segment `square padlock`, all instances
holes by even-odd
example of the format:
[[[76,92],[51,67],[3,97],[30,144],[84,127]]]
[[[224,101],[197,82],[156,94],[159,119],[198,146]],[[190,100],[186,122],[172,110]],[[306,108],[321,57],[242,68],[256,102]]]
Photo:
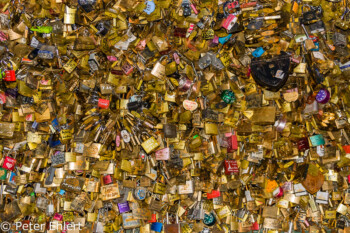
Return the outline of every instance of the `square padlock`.
[[[224,166],[225,168],[225,174],[227,175],[235,173],[238,173],[239,171],[237,163],[237,161],[233,160],[225,160]]]
[[[229,30],[234,26],[237,21],[237,17],[235,15],[231,14],[223,21],[222,26],[223,27],[228,30]]]
[[[98,102],[98,107],[102,109],[108,109],[110,102],[109,100],[105,99],[99,99]]]
[[[163,224],[159,222],[154,222],[153,224],[152,222],[151,229],[151,230],[157,232],[161,232],[162,230]]]
[[[231,136],[227,138],[228,145],[229,145],[227,149],[228,153],[232,153],[233,151],[238,149],[238,146],[237,135],[231,135]]]
[[[147,154],[151,153],[153,151],[159,147],[159,143],[158,142],[154,137],[150,137],[150,138],[144,141],[141,145],[143,149],[144,149]]]
[[[16,81],[16,77],[15,72],[14,70],[9,70],[5,71],[5,74],[4,81]]]
[[[176,138],[177,136],[177,132],[176,125],[174,124],[166,124],[163,126],[164,136],[166,138]]]
[[[16,161],[17,160],[10,157],[6,156],[3,164],[3,168],[8,170],[13,171],[15,166]]]

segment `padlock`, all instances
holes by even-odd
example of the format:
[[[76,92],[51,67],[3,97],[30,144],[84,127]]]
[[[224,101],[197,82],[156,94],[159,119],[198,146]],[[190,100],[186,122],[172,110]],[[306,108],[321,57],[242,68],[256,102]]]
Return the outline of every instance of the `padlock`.
[[[90,67],[91,70],[93,71],[97,71],[99,68],[99,63],[97,58],[97,54],[95,53],[91,53],[93,54],[90,54],[88,61],[88,63]]]
[[[142,133],[143,141],[141,144],[142,147],[145,151],[148,154],[154,151],[155,150],[159,147],[159,143],[158,142],[153,136],[150,136],[145,132]]]
[[[335,32],[333,36],[333,41],[335,46],[344,47],[348,46],[347,45],[347,37],[343,34],[336,32]]]
[[[162,61],[165,57],[166,56],[162,56],[156,63],[153,68],[151,72],[151,74],[160,79],[162,79],[165,75],[165,66],[161,63]]]
[[[148,15],[152,13],[152,11],[153,13],[156,7],[155,3],[152,1],[146,1],[146,8],[144,9],[144,13],[145,11]]]
[[[179,81],[178,89],[183,92],[185,92],[189,90],[190,90],[190,89],[192,85],[192,81],[186,77],[182,77]]]
[[[113,181],[111,175],[108,174],[108,175],[103,176],[103,183],[106,185],[111,184]]]
[[[229,31],[236,23],[237,21],[237,17],[235,15],[231,14],[229,15],[228,15],[226,19],[222,22],[222,27],[223,27],[227,30]]]
[[[93,232],[99,233],[103,233],[104,231],[103,232],[104,225],[103,223],[99,221],[100,217],[101,214],[99,213],[104,212],[102,213],[106,212],[102,209],[100,209],[98,210],[98,214],[95,224],[94,222]]]
[[[123,202],[125,203],[118,203],[119,212],[122,213],[128,212],[130,211],[130,207],[128,202]]]
[[[315,7],[309,5],[303,4],[302,9],[302,16],[300,20],[302,24],[306,24],[308,25],[322,17],[322,10],[321,6]],[[304,13],[304,6],[305,6],[309,7],[309,11],[305,11]]]
[[[16,81],[16,75],[14,70],[9,70],[5,71],[5,76],[3,80],[6,81]]]
[[[218,58],[216,54],[213,53],[211,56],[211,63],[214,68],[218,70],[222,70],[221,69],[225,68],[225,67],[222,63],[220,59]]]
[[[191,14],[191,5],[189,1],[190,0],[183,0],[182,4],[181,5],[183,12],[183,16],[186,17],[190,16]]]
[[[210,67],[211,61],[211,56],[213,56],[209,53],[207,53],[202,57],[200,58],[198,62],[198,67],[199,65],[200,69],[204,69],[208,67],[209,65]]]
[[[108,109],[110,104],[110,101],[106,99],[98,99],[98,107],[102,109]]]
[[[162,232],[163,224],[160,222],[153,222],[151,225],[151,230],[157,232]]]
[[[6,156],[3,163],[2,167],[7,170],[12,171],[14,170],[16,162],[16,159],[12,158],[8,156]]]
[[[260,85],[267,88],[267,89],[275,92],[279,90],[287,82],[289,75],[290,57],[286,53],[282,52],[280,56],[269,59],[264,58],[264,62],[259,58],[253,58],[251,64],[251,69],[252,75],[255,81]]]
[[[229,175],[231,174],[235,174],[239,173],[238,164],[237,166],[237,161],[233,160],[225,160],[224,163],[225,170],[225,174]]]
[[[66,5],[65,7],[64,16],[64,24],[75,24],[75,19],[76,9],[74,8],[70,8],[70,7]]]
[[[175,219],[175,223],[169,223],[169,214],[167,211],[166,216],[166,224],[164,224],[164,231],[168,233],[179,233],[180,231],[180,226],[178,220],[179,217],[176,213]]]

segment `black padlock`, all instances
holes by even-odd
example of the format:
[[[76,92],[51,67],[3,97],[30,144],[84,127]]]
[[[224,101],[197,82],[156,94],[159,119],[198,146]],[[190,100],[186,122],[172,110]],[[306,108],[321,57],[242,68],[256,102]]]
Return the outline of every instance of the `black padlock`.
[[[190,3],[186,3],[188,2],[182,4],[183,12],[183,16],[186,17],[190,16],[191,14],[191,10]]]
[[[275,92],[282,88],[287,81],[289,76],[290,60],[290,55],[282,51],[281,54],[270,59],[262,58],[253,58],[251,62],[251,72],[253,77],[257,84],[271,91]]]
[[[305,12],[304,11],[304,6],[308,6],[307,5],[303,5],[302,10],[302,16],[300,20],[302,24],[307,25],[311,24],[312,23],[316,20],[319,20],[322,16],[322,10],[321,6],[315,7],[309,6],[310,10]]]
[[[257,20],[253,19],[255,20],[251,20],[248,25],[247,28],[250,30],[259,30],[263,25],[263,20]]]
[[[37,56],[39,51],[39,49],[35,48],[37,49],[32,50],[29,54],[28,57],[30,60],[34,60]]]
[[[109,22],[105,21],[101,21],[97,23],[96,26],[95,26],[98,31],[97,34],[103,36],[104,36],[108,33],[110,26]]]
[[[337,228],[342,229],[344,230],[345,226],[345,221],[343,219],[339,219],[338,221],[337,219]]]
[[[96,0],[78,0],[79,5],[83,8],[84,11],[88,13],[94,10],[94,5],[96,4]]]
[[[127,103],[127,107],[129,111],[136,111],[142,107],[142,103],[137,101],[133,101],[135,102],[129,102]]]

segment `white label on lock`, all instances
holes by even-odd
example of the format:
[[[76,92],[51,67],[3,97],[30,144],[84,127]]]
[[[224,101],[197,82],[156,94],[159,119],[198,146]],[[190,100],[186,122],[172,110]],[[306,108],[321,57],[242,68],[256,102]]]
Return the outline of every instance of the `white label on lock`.
[[[123,139],[123,140],[125,143],[129,143],[130,141],[130,137],[129,133],[125,130],[123,130],[121,131],[121,135]]]
[[[222,26],[226,29],[229,30],[235,25],[237,21],[237,17],[235,15],[231,14],[223,21],[223,22]]]
[[[183,105],[184,109],[191,111],[193,111],[197,109],[198,105],[198,103],[194,101],[186,100],[184,100]]]

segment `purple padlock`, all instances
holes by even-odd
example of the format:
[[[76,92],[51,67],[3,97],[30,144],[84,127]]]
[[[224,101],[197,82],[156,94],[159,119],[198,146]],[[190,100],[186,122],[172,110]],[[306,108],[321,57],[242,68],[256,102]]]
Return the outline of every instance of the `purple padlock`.
[[[125,203],[118,203],[119,212],[122,213],[124,213],[130,211],[130,208],[128,202],[123,202]]]
[[[317,93],[316,98],[316,100],[318,103],[325,104],[329,101],[330,97],[330,92],[326,89],[322,89]]]

